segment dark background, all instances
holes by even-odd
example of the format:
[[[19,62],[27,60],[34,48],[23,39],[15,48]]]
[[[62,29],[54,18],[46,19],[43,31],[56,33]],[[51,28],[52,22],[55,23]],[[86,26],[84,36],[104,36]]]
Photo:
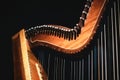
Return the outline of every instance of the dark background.
[[[74,0],[73,2],[69,0],[70,1],[65,2],[64,0],[57,1],[47,0],[49,1],[41,0],[26,1],[24,0],[13,0],[15,1],[8,0],[10,1],[3,0],[5,1],[0,4],[3,6],[0,6],[1,7],[0,12],[1,13],[0,17],[1,21],[0,32],[0,67],[0,71],[2,75],[0,75],[1,80],[13,80],[13,62],[12,45],[12,36],[22,29],[24,28],[25,29],[39,25],[46,24],[56,24],[65,26],[69,27],[73,27],[79,20],[79,16],[80,18],[83,2],[84,4],[83,0],[76,0],[76,3]]]

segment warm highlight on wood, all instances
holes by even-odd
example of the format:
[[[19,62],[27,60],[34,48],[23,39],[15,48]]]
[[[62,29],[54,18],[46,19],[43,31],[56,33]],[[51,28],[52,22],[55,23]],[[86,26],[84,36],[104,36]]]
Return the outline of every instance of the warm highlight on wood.
[[[26,43],[25,34],[24,35],[23,31],[24,30],[20,31],[21,32],[12,37],[13,43],[13,50],[14,64],[14,80],[31,80],[30,68],[28,56],[27,47]]]
[[[25,32],[26,31],[22,30],[21,31],[12,37],[13,45],[13,50],[14,66],[14,80],[47,80],[47,78],[46,73],[45,73],[43,68],[39,61],[38,61],[30,49],[30,48],[25,37]],[[37,70],[38,72],[38,68],[39,68],[39,72],[40,70],[39,74],[41,74],[41,75],[43,79],[40,79]],[[37,67],[36,68],[36,64],[39,66]]]
[[[41,34],[37,35],[31,39],[32,44],[33,43],[31,47],[37,46],[40,45],[47,46],[59,51],[61,51],[68,54],[73,54],[80,51],[86,47],[89,43],[93,37],[95,33],[101,19],[102,14],[104,10],[106,4],[106,0],[94,0],[92,4],[91,3],[91,7],[87,16],[87,20],[86,18],[84,27],[82,27],[81,33],[79,35],[76,39],[77,40],[70,40],[70,41],[63,39],[65,38],[61,38],[54,36],[45,34]]]

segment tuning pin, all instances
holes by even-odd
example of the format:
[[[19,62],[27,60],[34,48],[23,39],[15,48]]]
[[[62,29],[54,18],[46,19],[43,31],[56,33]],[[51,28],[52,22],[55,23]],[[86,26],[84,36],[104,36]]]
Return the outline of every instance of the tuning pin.
[[[47,25],[44,25],[44,34],[47,34]]]
[[[38,32],[40,35],[40,26],[38,26]]]
[[[60,34],[59,36],[60,31],[58,27],[57,31],[57,35],[59,38]]]
[[[62,27],[61,30],[61,37],[63,38],[64,37],[64,33],[62,32],[64,32]]]
[[[69,39],[69,36],[67,28],[66,31],[66,39]]]
[[[35,34],[36,36],[38,33],[38,26],[36,26],[35,28],[34,26]]]
[[[59,28],[59,39],[61,36],[61,28]]]
[[[50,26],[51,32],[50,30],[50,35],[53,35],[53,28],[54,27]]]
[[[89,13],[84,10],[81,12],[86,15],[88,15],[86,14]]]
[[[59,38],[60,34],[60,30],[61,29],[57,28],[57,35]]]
[[[37,35],[37,31],[35,26],[34,29],[34,36]]]
[[[42,35],[43,30],[43,26],[40,26],[40,32]]]
[[[77,30],[75,25],[73,32],[74,32],[74,39],[76,39],[77,35]]]
[[[84,17],[82,18],[86,19],[87,13],[87,11],[83,10],[82,13],[81,17]]]
[[[89,1],[87,1],[85,5],[86,6],[84,7],[89,9],[91,5],[91,2]]]
[[[50,35],[50,28],[48,24],[47,27],[47,34]]]
[[[56,28],[55,26],[52,26],[52,35],[58,36],[57,35],[56,31],[57,33]]]
[[[50,24],[49,27],[49,35],[52,35],[52,28]]]
[[[42,24],[41,29],[41,34],[43,34],[44,30],[44,26]]]
[[[64,39],[66,39],[66,30],[64,28]]]
[[[73,35],[74,37],[73,30],[74,29],[71,29],[70,32],[71,40],[73,40]]]
[[[64,39],[65,32],[63,27],[63,37]]]
[[[71,39],[70,28],[68,31],[68,39],[70,42]]]
[[[63,37],[64,36],[63,29],[62,27],[61,29],[61,37]]]
[[[45,25],[45,34],[48,34],[48,27],[49,26]]]
[[[81,20],[83,21],[84,24],[85,18],[81,16],[80,19]]]
[[[55,35],[55,29],[56,28],[52,27],[52,35]]]
[[[64,40],[66,36],[65,32],[65,29],[63,29],[63,34]]]
[[[31,28],[31,34],[33,38],[35,36],[34,31],[34,27]]]
[[[68,39],[68,30],[66,28],[66,39]]]
[[[41,35],[43,32],[43,26],[41,26]]]
[[[59,35],[59,29],[60,28],[56,27],[55,31],[57,35],[58,37]]]
[[[81,25],[77,24],[76,24],[77,36],[81,33]]]
[[[50,35],[50,28],[48,24],[47,31],[48,35]]]
[[[44,25],[44,34],[47,34],[47,25]]]
[[[29,30],[31,31],[29,31],[32,38],[33,33],[32,35],[33,30],[32,32],[33,28],[32,26]]]
[[[58,36],[58,30],[56,29],[54,29],[54,35],[57,36]]]
[[[34,29],[34,37],[37,33],[36,27],[35,26]]]

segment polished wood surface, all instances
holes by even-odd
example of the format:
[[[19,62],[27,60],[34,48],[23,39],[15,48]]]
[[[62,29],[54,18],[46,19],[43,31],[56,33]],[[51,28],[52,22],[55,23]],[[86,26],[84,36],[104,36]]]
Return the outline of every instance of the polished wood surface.
[[[12,37],[13,47],[13,53],[14,69],[14,80],[47,80],[47,77],[45,72],[42,66],[38,60],[36,58],[32,52],[29,45],[28,44],[28,43],[25,36],[25,32],[26,31],[22,30],[21,31],[17,33],[17,34]]]
[[[95,33],[101,19],[102,14],[104,10],[106,4],[106,0],[94,0],[89,11],[88,16],[87,14],[87,19],[85,20],[85,24],[83,28],[82,26],[82,30],[78,37],[77,36],[76,40],[70,40],[70,41],[63,39],[65,38],[61,38],[54,36],[45,34],[41,34],[37,35],[30,40],[32,44],[31,48],[32,47],[34,47],[40,45],[47,46],[59,51],[61,51],[68,54],[73,54],[80,51],[86,47],[89,43],[93,37]]]
[[[27,47],[26,43],[25,34],[24,35],[23,30],[21,30],[21,31],[12,37],[12,40],[13,44],[12,42],[13,46],[13,52],[14,66],[14,80],[31,80],[30,68],[28,56]]]

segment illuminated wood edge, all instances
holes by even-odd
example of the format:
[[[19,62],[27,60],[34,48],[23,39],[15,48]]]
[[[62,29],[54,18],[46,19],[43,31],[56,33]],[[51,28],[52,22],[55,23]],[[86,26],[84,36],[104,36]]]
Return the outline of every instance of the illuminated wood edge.
[[[87,29],[85,28],[89,26],[87,25],[92,26],[90,27],[90,34],[87,35],[90,35],[86,37],[88,38],[84,41],[83,42],[81,46],[77,45],[75,46],[77,47],[73,48],[74,47],[70,48],[63,45],[59,45],[56,43],[52,42],[51,43],[49,39],[47,40],[42,39],[43,36],[49,37],[50,39],[51,35],[42,34],[44,35],[41,37],[41,34],[34,37],[30,40],[31,44],[32,44],[31,47],[40,46],[40,45],[42,46],[46,46],[62,52],[69,54],[74,54],[81,51],[82,50],[89,44],[93,37],[95,33],[97,28],[99,25],[99,23],[102,17],[103,12],[105,8],[107,1],[108,0],[94,0],[94,1],[91,6],[91,7],[87,16],[87,18],[85,22],[85,25],[82,29],[82,31],[84,31],[84,29]],[[78,39],[69,41],[65,44],[67,44],[71,45],[71,41],[73,45],[77,40],[78,40],[82,38],[83,37],[79,37],[83,34],[81,33],[77,38]],[[59,38],[54,36],[54,39],[58,41],[58,42],[62,42],[63,40],[63,38]],[[88,24],[91,24],[92,22],[89,22],[92,20],[93,22],[94,24],[90,25]],[[96,13],[98,14],[95,15],[91,15],[95,13]],[[87,30],[84,32],[83,33],[85,33],[87,31],[89,31],[89,30]],[[93,20],[90,18],[94,17]]]
[[[30,70],[29,60],[28,55],[26,41],[27,43],[25,36],[24,30],[21,30],[21,31],[12,37],[12,41],[14,42],[16,38],[20,39],[17,41],[20,45],[19,46],[15,46],[13,50],[17,50],[16,49],[19,51],[12,53],[14,54],[18,54],[21,55],[17,57],[20,57],[20,63],[21,61],[20,66],[20,67],[22,71],[23,72],[19,74],[23,75],[18,77],[22,77],[23,80],[32,80]],[[17,75],[17,73],[14,73],[14,79],[18,80],[15,78]],[[14,60],[18,58],[14,55],[12,56],[14,56]],[[14,65],[14,68],[18,66],[14,63],[15,67]],[[20,50],[17,49],[18,47],[19,49]],[[14,44],[13,45],[14,47]],[[16,71],[17,71],[17,70],[16,69]],[[18,71],[18,73],[19,73],[19,72]],[[15,77],[15,75],[16,75],[16,76]]]
[[[47,76],[47,73],[45,71],[41,63],[38,61],[38,59],[35,57],[34,53],[31,51],[30,47],[27,41],[28,53],[29,53],[29,62],[30,62],[29,64],[30,64],[30,68],[31,68],[31,76],[34,76],[32,77],[33,80],[48,80],[48,76]],[[32,65],[34,65],[35,68],[37,69],[35,71],[36,71],[36,73],[33,72],[34,69],[33,68]],[[39,71],[41,72],[38,74]],[[38,66],[39,66],[39,69],[38,69]],[[42,79],[39,78],[42,77]],[[37,63],[37,66],[36,66]],[[38,70],[40,70],[38,71]]]

